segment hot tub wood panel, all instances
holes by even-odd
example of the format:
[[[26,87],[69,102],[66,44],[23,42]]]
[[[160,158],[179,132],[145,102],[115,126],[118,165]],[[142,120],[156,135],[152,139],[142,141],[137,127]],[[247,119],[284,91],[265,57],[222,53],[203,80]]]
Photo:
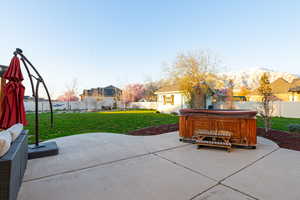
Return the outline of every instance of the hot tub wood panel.
[[[237,115],[234,110],[232,115],[227,110],[225,117],[221,111],[217,115],[215,111],[210,114],[208,110],[205,110],[205,112],[200,112],[202,110],[197,110],[198,112],[182,112],[180,118],[179,128],[180,134],[179,132],[180,137],[186,140],[191,140],[196,131],[200,129],[211,130],[224,130],[232,132],[232,136],[230,142],[233,144],[247,146],[255,146],[257,141],[256,140],[256,120],[254,111],[245,111],[245,113],[239,110]]]

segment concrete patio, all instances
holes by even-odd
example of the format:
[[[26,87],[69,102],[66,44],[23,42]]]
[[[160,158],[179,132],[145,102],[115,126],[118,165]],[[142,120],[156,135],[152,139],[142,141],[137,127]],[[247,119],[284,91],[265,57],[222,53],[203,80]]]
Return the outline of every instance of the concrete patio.
[[[178,132],[154,136],[130,136],[118,134],[102,133],[96,133],[77,135],[56,139],[60,149],[60,154],[56,156],[33,160],[29,161],[28,167],[18,200],[97,200],[101,199],[110,200],[122,199],[127,200],[155,200],[186,200],[190,199],[201,200],[215,200],[220,199],[224,200],[257,199],[279,199],[300,200],[300,152],[282,149],[274,143],[259,136],[256,150],[234,148],[231,153],[221,149],[205,148],[198,150],[195,145],[185,144],[178,141]]]

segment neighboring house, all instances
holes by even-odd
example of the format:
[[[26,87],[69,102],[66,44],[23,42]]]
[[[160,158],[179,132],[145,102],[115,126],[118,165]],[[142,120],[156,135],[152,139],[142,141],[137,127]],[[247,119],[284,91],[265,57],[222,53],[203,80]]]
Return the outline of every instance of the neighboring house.
[[[290,101],[296,101],[300,102],[300,78],[296,79],[295,79],[291,82],[290,87],[288,92],[290,93]]]
[[[290,83],[284,79],[283,78],[279,78],[270,84],[272,91],[274,95],[274,99],[280,101],[300,101],[300,78],[296,79],[295,79]],[[252,101],[260,101],[261,99],[261,97],[258,92],[258,89],[255,89],[250,95],[249,100]]]
[[[8,66],[0,65],[0,77],[2,77],[2,76],[6,70],[7,70]]]
[[[145,98],[141,98],[143,99],[138,100],[138,102],[148,102]]]
[[[5,84],[5,81],[2,77],[4,73],[7,69],[9,67],[2,65],[0,65],[0,105],[1,105],[3,98],[3,92]],[[0,115],[1,113],[1,107],[0,109]]]
[[[34,102],[35,100],[35,98],[31,96],[24,96],[24,102]],[[39,103],[40,102],[47,101],[48,103],[48,99],[42,98],[38,98]]]
[[[83,93],[79,96],[81,97],[81,101],[94,102],[98,104],[99,103],[100,103],[102,108],[114,108],[119,106],[120,105],[122,90],[112,85],[109,86],[101,88],[103,87],[88,89],[83,90]]]
[[[162,88],[155,92],[157,96],[157,110],[161,112],[167,113],[176,112],[178,113],[180,109],[187,108],[189,107],[188,101],[184,94],[185,93],[181,90],[180,90],[179,86],[173,85],[171,86],[167,86]],[[211,103],[211,95],[206,96],[205,94],[198,91],[198,95],[194,96],[194,101],[198,103],[196,103],[197,108],[208,108],[208,105],[212,104]]]
[[[2,65],[0,65],[0,86],[1,88],[2,89],[5,83],[5,81],[2,77],[4,73],[7,69],[9,67]],[[0,92],[1,91],[3,90],[0,90]]]

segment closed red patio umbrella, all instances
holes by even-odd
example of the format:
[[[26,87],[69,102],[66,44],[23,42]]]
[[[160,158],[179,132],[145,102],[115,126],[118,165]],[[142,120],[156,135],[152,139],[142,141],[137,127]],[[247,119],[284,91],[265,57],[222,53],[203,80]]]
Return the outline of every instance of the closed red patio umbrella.
[[[14,56],[11,61],[9,67],[2,77],[9,82],[5,85],[3,93],[3,99],[1,107],[2,112],[0,118],[0,128],[6,129],[17,123],[20,123],[27,126],[26,115],[24,105],[24,97],[25,87],[22,85],[23,77],[20,67],[20,61],[18,57]]]

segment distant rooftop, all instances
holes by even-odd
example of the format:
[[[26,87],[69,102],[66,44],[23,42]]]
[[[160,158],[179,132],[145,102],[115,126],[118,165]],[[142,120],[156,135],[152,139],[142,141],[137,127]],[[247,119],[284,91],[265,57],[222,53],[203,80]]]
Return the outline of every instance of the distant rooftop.
[[[4,65],[0,65],[0,76],[1,78],[3,74],[7,69],[8,67]]]
[[[120,93],[122,90],[112,85],[108,85],[110,86],[102,87],[88,89],[84,89],[83,92],[84,93],[79,96],[98,96],[100,95],[101,97],[102,95],[107,97],[111,97],[116,95]]]
[[[157,93],[162,92],[168,92],[181,91],[179,86],[177,85],[168,85],[170,86],[165,86],[156,91]]]

